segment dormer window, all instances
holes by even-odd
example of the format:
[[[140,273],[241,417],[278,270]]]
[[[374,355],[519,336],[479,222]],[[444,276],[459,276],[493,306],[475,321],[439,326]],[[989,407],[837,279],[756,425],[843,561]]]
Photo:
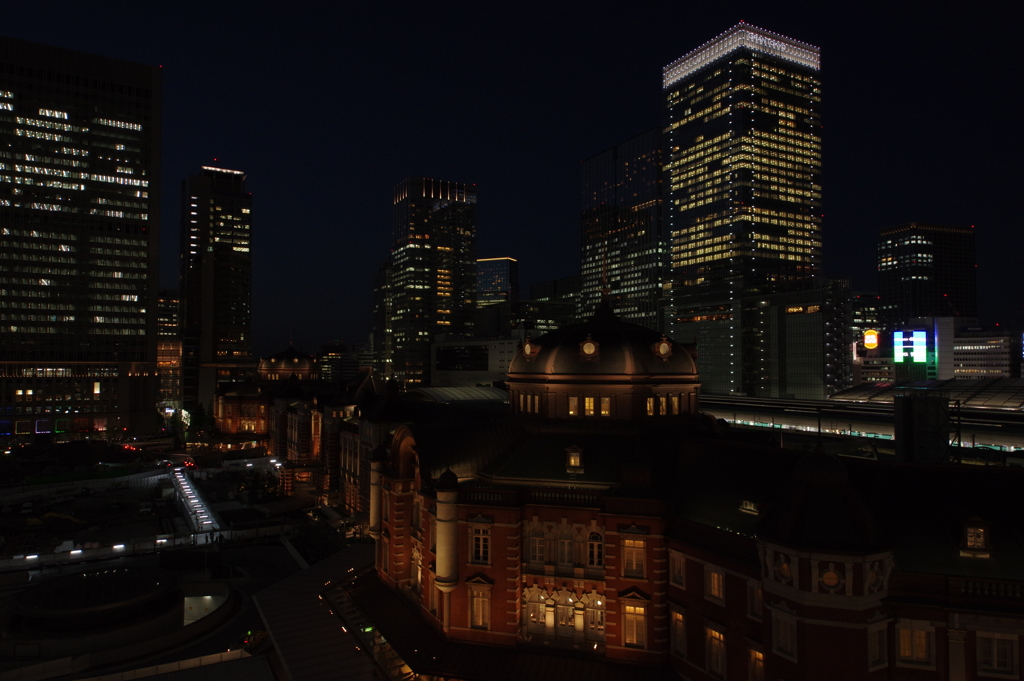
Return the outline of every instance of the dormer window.
[[[752,501],[748,500],[741,501],[739,510],[744,513],[755,515],[759,515],[759,511],[756,503]]]
[[[577,446],[573,446],[566,449],[567,456],[566,463],[566,470],[570,473],[582,473],[584,469],[582,465],[582,448]]]
[[[991,545],[990,536],[990,531],[987,525],[979,519],[975,518],[965,524],[963,533],[962,546],[960,553],[960,557],[986,558],[990,558]]]
[[[985,528],[979,527],[968,527],[966,535],[966,546],[970,549],[985,549],[986,547]]]

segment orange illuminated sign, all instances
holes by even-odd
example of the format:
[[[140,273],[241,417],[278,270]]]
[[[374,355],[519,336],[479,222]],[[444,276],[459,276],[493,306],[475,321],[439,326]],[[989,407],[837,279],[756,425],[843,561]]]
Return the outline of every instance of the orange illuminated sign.
[[[866,330],[864,334],[864,344],[865,348],[870,349],[874,349],[878,347],[878,330]]]

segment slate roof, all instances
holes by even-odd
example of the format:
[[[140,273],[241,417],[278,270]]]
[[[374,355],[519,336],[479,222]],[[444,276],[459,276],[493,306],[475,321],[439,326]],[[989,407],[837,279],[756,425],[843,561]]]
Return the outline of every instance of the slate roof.
[[[578,376],[597,375],[623,375],[627,376],[673,374],[692,380],[696,378],[697,369],[692,356],[693,347],[667,340],[671,347],[670,355],[663,360],[656,355],[653,346],[665,337],[661,333],[642,326],[621,320],[605,305],[589,320],[563,327],[545,334],[530,342],[539,351],[529,360],[520,347],[511,363],[508,373],[526,375],[570,374]],[[595,360],[583,359],[580,346],[589,339],[597,345]]]
[[[562,486],[606,488],[616,496],[659,497],[668,502],[670,517],[691,534],[698,525],[753,539],[765,530],[761,524],[781,502],[786,504],[790,534],[776,539],[821,551],[893,550],[897,570],[983,579],[1024,580],[1024,529],[1017,525],[1022,512],[1017,498],[1024,485],[1024,470],[1010,467],[892,463],[848,457],[840,459],[849,477],[843,488],[815,492],[793,485],[794,470],[806,453],[715,437],[700,421],[668,427],[649,425],[639,429],[624,425],[591,423],[541,422],[509,416],[499,419],[411,425],[425,474],[435,479],[450,466],[466,489],[539,489]],[[987,524],[993,549],[989,560],[959,556],[965,522],[977,517]],[[651,483],[647,488],[622,488],[624,468],[649,468]],[[566,471],[566,448],[576,445],[582,449],[583,473]],[[739,510],[744,500],[755,503],[761,512],[757,516]],[[784,495],[802,495],[799,504]]]
[[[506,454],[511,446],[527,435],[520,422],[507,416],[489,417],[473,413],[462,413],[459,420],[419,422],[410,426],[416,442],[421,464],[430,476],[435,479],[449,467],[461,480],[473,476],[496,459]]]
[[[406,399],[421,400],[447,404],[470,402],[495,402],[503,404],[508,404],[508,393],[499,388],[484,386],[477,387],[423,387],[408,391],[405,395]]]
[[[848,474],[850,487],[861,499],[877,533],[877,546],[893,550],[896,570],[973,578],[1024,581],[1024,529],[1021,525],[1020,489],[1024,489],[1024,469],[995,466],[936,465],[890,463],[846,457],[840,459]],[[752,538],[763,528],[759,527],[791,480],[795,466],[806,454],[775,448],[747,446],[709,440],[683,450],[675,465],[672,515],[678,520],[717,528]],[[964,525],[975,517],[987,524],[992,551],[989,560],[959,556]],[[828,508],[808,507],[806,513],[818,513],[826,523],[840,521]],[[752,515],[739,510],[744,500],[760,504],[761,515]]]
[[[356,681],[373,679],[373,662],[356,647],[358,642],[353,635],[342,630],[324,602],[318,596],[325,590],[327,581],[336,581],[353,571],[360,570],[373,563],[373,545],[355,544],[264,590],[253,598],[269,632],[282,663],[294,681],[334,681],[340,678]]]

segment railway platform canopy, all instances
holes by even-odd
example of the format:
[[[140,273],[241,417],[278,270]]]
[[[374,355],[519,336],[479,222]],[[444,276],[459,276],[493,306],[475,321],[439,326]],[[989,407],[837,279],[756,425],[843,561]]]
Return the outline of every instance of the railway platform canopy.
[[[948,395],[951,404],[958,402],[962,408],[1014,412],[1024,412],[1024,378],[972,379],[952,378],[954,379],[913,382],[896,382],[864,384],[838,392],[830,397],[830,401],[876,404],[892,404],[896,395],[910,388],[934,390]]]

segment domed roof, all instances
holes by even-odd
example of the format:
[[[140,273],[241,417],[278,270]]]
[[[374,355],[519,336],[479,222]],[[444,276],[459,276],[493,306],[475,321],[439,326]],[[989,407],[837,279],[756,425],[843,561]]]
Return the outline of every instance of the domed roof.
[[[297,350],[290,346],[284,350],[264,358],[260,360],[259,369],[263,371],[286,371],[292,373],[302,373],[317,369],[316,359],[312,356]]]
[[[759,525],[758,534],[765,539],[804,549],[862,552],[877,548],[878,542],[876,528],[864,501],[854,491],[849,482],[845,466],[838,458],[822,453],[808,453],[797,462],[790,480],[783,488],[774,504],[767,510]]]
[[[523,343],[510,364],[509,374],[588,375],[689,375],[696,379],[697,371],[690,347],[674,342],[658,332],[642,326],[620,320],[607,305],[602,305],[595,316],[584,322],[566,326]]]

